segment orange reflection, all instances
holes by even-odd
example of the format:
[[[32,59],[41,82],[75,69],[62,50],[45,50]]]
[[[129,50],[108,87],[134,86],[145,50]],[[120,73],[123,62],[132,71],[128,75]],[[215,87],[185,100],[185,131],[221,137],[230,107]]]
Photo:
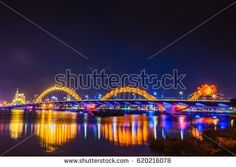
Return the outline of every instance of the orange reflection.
[[[200,118],[193,120],[194,125],[195,124],[199,124],[197,123],[201,124],[205,124],[212,125],[210,124],[214,125],[214,129],[216,130],[216,127],[219,121],[219,119],[213,118]],[[196,128],[192,128],[192,136],[200,140],[203,140],[203,136],[202,132],[201,132]]]
[[[217,125],[219,121],[218,119],[214,118],[200,118],[195,120],[194,119],[193,123],[201,123],[210,124]]]
[[[192,128],[192,131],[191,132],[193,137],[202,141],[203,139],[203,137],[202,132],[198,131],[198,129],[196,128]]]
[[[22,135],[23,131],[23,125],[24,127],[23,120],[23,112],[25,111],[21,110],[11,110],[11,117],[9,127],[10,137],[15,140],[16,140]]]
[[[106,139],[116,144],[123,146],[137,145],[146,144],[148,139],[149,134],[150,134],[148,125],[148,121],[147,117],[134,117],[130,116],[131,119],[125,117],[121,118],[121,117],[114,121],[105,124],[101,124],[101,135]]]
[[[60,112],[46,111],[42,111],[38,116],[40,117],[38,122],[35,126],[36,135],[39,136],[40,141],[41,145],[47,152],[51,152],[55,151],[58,147],[66,143],[75,138],[76,138],[77,133],[76,114],[67,112],[69,113],[64,112],[64,113]]]

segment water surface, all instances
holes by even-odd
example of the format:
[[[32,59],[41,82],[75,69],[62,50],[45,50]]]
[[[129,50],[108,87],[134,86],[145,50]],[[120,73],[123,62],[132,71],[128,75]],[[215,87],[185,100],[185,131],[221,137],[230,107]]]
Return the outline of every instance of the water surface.
[[[159,139],[164,140],[167,138],[176,138],[180,140],[195,138],[202,141],[202,132],[206,129],[212,129],[216,131],[220,129],[226,129],[235,126],[235,120],[231,115],[213,114],[209,115],[191,114],[176,115],[174,116],[167,114],[151,115],[153,114],[139,115],[131,115],[107,117],[97,117],[85,114],[72,112],[46,111],[34,111],[13,110],[9,111],[0,111],[0,153],[6,155],[78,155],[154,155],[149,146],[150,141]],[[10,150],[8,150],[20,142],[23,142],[16,147]]]

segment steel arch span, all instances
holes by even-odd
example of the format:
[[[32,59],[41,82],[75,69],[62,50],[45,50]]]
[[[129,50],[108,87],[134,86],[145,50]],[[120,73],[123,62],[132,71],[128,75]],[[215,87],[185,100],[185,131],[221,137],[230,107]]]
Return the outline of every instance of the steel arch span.
[[[81,101],[82,101],[81,97],[73,90],[67,87],[65,87],[56,85],[54,86],[53,86],[47,89],[40,94],[35,101],[35,103],[37,103],[41,102],[44,97],[50,93],[57,91],[65,92],[66,93],[74,98],[76,99],[74,100]]]
[[[112,96],[122,93],[134,93],[144,97],[145,99],[154,101],[155,99],[156,101],[156,98],[148,93],[147,91],[137,88],[131,87],[121,87],[117,88],[109,92],[100,99],[103,100],[107,100],[111,98]]]

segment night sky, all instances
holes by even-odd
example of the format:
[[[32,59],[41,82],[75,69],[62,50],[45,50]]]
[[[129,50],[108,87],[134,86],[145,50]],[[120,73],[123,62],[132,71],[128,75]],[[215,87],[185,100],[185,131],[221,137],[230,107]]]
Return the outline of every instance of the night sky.
[[[18,87],[29,98],[38,93],[49,86],[54,84],[54,74],[65,72],[68,67],[75,73],[89,73],[94,69],[105,69],[111,73],[137,73],[145,68],[148,73],[155,73],[160,74],[171,73],[173,69],[178,69],[187,76],[184,82],[187,88],[185,94],[191,94],[198,85],[205,83],[215,83],[226,97],[236,97],[236,79],[235,75],[236,65],[236,4],[216,17],[151,60],[147,59],[162,48],[233,2],[233,0],[160,0],[152,0],[134,1],[124,0],[94,1],[90,0],[64,1],[30,1],[2,0],[7,4],[64,41],[88,57],[88,61],[31,24],[4,6],[0,3],[0,100],[6,99],[10,100]],[[168,96],[176,95],[176,90],[168,90]],[[90,90],[89,94],[93,95],[98,90]]]

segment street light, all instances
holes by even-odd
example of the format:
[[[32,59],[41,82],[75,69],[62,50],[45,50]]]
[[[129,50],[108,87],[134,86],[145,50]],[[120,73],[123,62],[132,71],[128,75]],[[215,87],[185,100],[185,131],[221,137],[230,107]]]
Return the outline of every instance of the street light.
[[[98,96],[98,99],[101,99],[102,95],[100,93]]]
[[[88,100],[88,95],[85,95],[86,100]]]
[[[180,95],[182,100],[183,100],[183,92],[181,91],[180,90],[179,95]]]
[[[56,101],[59,99],[55,96],[52,96],[51,98],[52,102],[53,100]]]
[[[157,92],[152,93],[154,94],[155,98],[157,98]]]
[[[161,99],[162,98],[163,100],[164,96],[164,92],[162,91]]]
[[[215,100],[217,96],[215,95],[217,94],[213,94],[212,97],[214,100]]]

